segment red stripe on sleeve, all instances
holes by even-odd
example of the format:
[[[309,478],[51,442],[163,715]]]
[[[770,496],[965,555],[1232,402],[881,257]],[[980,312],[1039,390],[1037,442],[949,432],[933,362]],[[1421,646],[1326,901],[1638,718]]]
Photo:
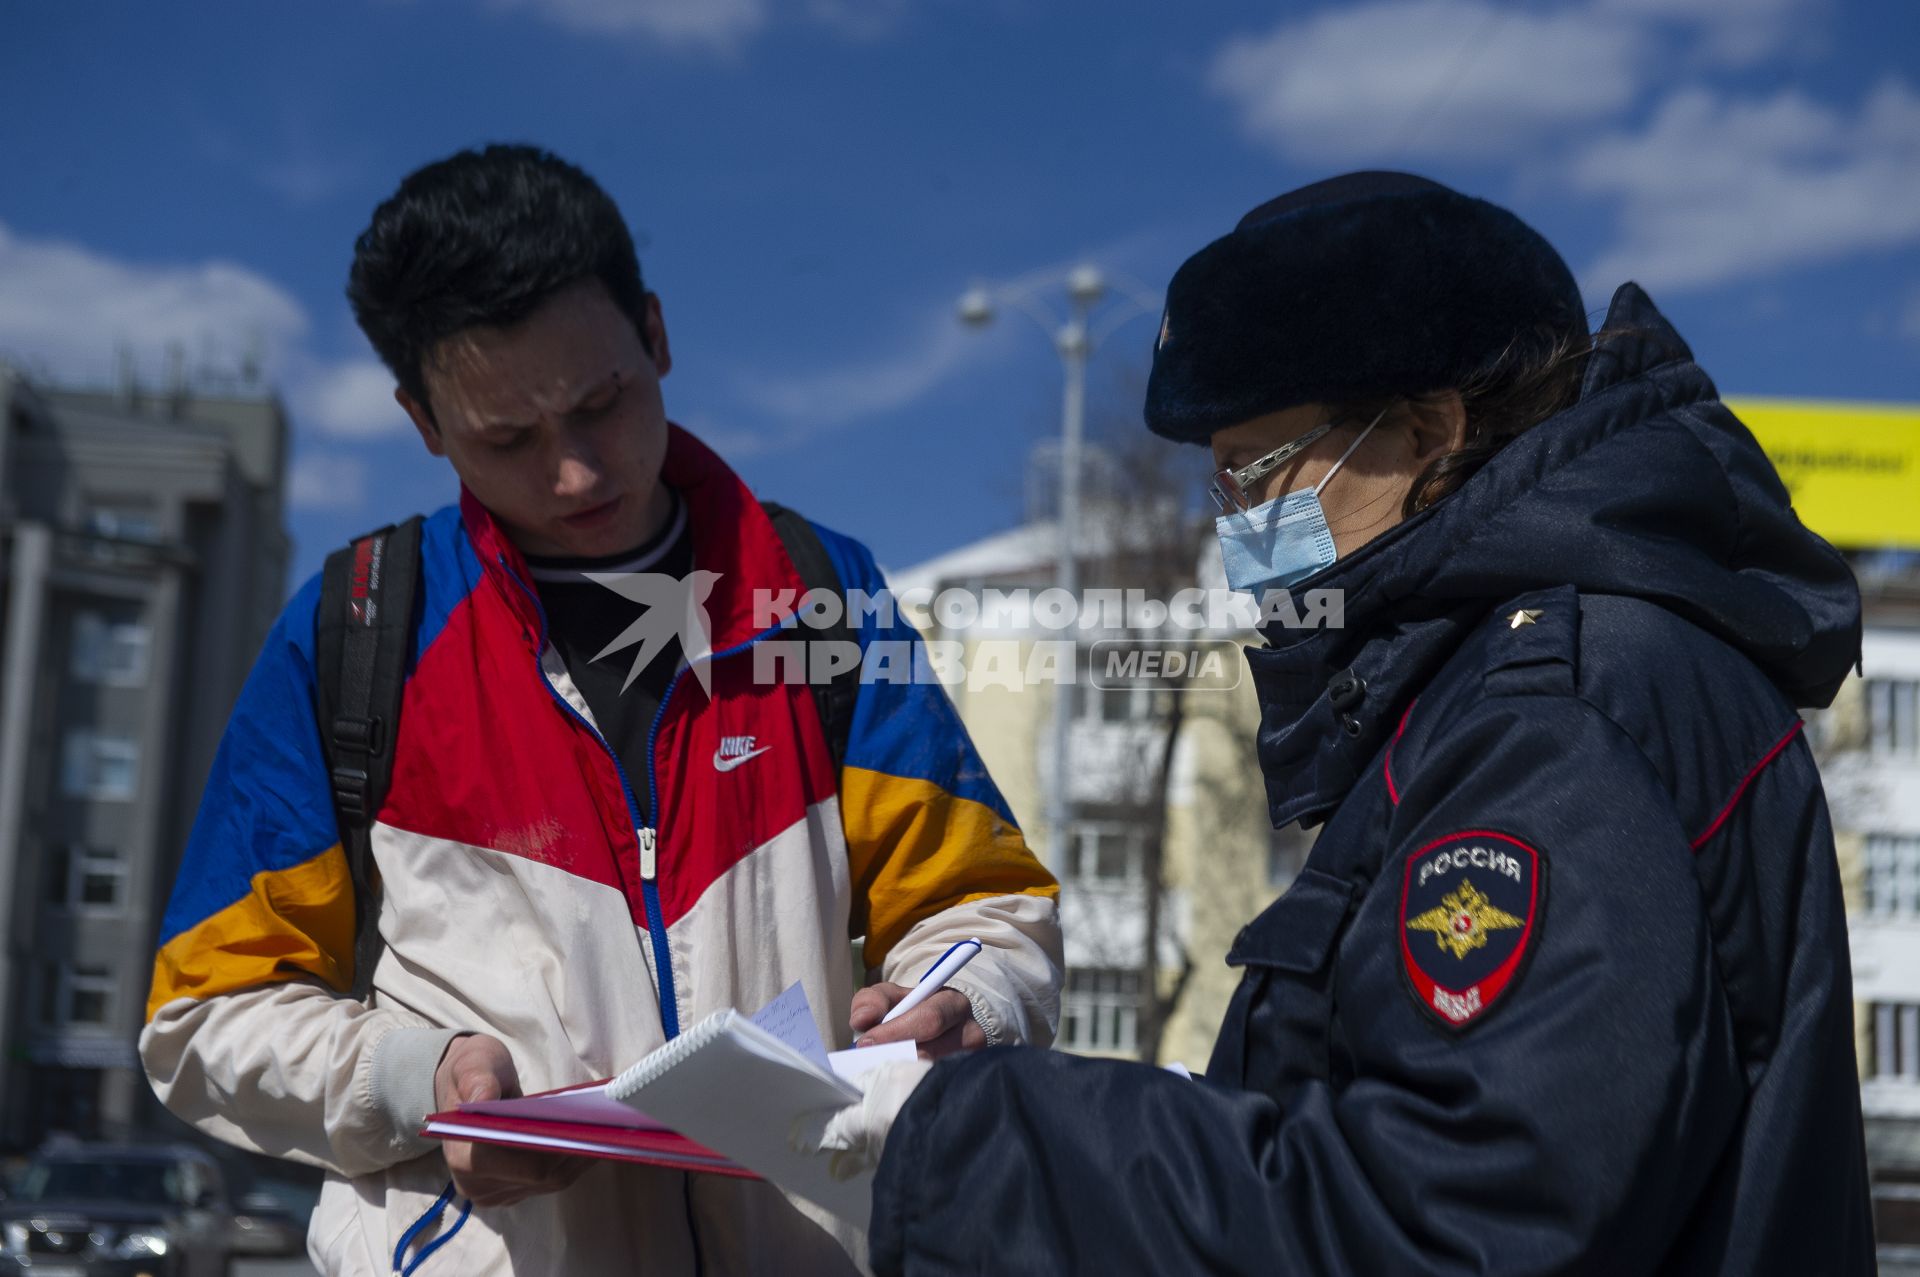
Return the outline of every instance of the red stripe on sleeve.
[[[1690,847],[1696,852],[1717,833],[1736,807],[1751,783],[1784,749],[1805,724],[1802,720],[1796,719],[1793,725],[1785,734],[1746,774],[1711,824],[1691,842]]]

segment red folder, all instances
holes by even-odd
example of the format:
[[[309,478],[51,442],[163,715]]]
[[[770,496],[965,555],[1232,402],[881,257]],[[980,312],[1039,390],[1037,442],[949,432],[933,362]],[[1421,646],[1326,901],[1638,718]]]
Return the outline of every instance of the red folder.
[[[759,1179],[758,1175],[723,1155],[634,1113],[636,1124],[553,1120],[493,1112],[477,1112],[458,1109],[430,1115],[421,1133],[429,1138],[466,1140],[662,1166],[680,1170]],[[543,1100],[603,1085],[593,1084],[531,1095],[528,1100]]]

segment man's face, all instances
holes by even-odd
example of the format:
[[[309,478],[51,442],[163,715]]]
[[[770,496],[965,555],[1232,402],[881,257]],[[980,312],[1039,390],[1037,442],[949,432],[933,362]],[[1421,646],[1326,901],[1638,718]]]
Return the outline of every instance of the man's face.
[[[447,457],[464,485],[489,509],[521,550],[537,555],[606,556],[636,547],[661,527],[671,504],[659,477],[667,445],[667,426],[659,381],[672,364],[657,298],[649,294],[646,321],[652,355],[597,279],[566,286],[512,328],[469,328],[441,342],[430,352],[423,369],[431,410],[402,390],[395,392],[432,454]]]

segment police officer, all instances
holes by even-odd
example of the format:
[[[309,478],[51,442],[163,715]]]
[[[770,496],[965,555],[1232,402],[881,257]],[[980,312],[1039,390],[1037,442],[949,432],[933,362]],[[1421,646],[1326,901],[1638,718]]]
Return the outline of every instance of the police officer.
[[[880,1273],[1858,1273],[1874,1268],[1842,902],[1827,808],[1796,708],[1827,705],[1859,652],[1859,593],[1841,556],[1798,523],[1774,469],[1643,291],[1627,283],[1591,338],[1573,277],[1545,239],[1507,211],[1410,175],[1360,172],[1279,196],[1187,261],[1171,282],[1145,409],[1157,434],[1212,445],[1228,580],[1247,591],[1297,586],[1344,591],[1344,629],[1274,631],[1248,657],[1263,709],[1258,745],[1275,825],[1325,823],[1297,883],[1239,934],[1228,961],[1244,970],[1204,1080],[1033,1050],[989,1052],[895,1075],[826,1130],[842,1159],[880,1154],[871,1238]]]

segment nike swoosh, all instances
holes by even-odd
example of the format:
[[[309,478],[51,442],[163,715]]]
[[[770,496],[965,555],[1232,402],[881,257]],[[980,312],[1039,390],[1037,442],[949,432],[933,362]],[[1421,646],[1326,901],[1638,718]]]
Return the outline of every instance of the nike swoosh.
[[[769,751],[770,747],[762,747],[751,752],[731,758],[723,758],[717,751],[713,761],[716,771],[727,772],[735,769],[754,758]]]

